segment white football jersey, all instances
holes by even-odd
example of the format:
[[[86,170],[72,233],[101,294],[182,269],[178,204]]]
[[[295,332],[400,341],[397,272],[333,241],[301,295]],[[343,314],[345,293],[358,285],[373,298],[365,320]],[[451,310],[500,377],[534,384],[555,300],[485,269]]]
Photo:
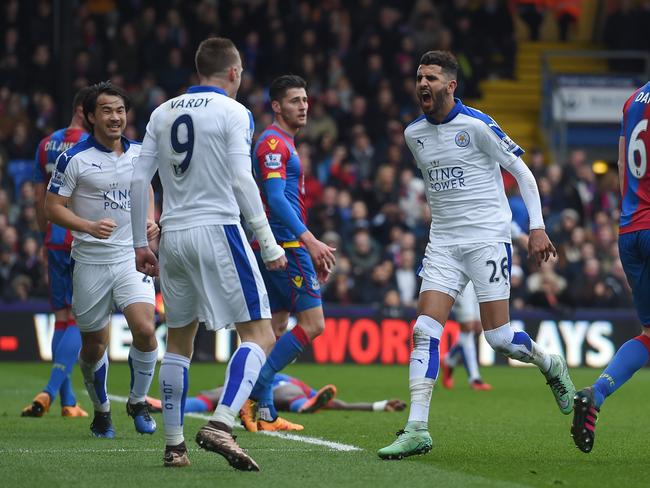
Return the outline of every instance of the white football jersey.
[[[437,123],[423,115],[418,118],[405,129],[405,140],[423,176],[426,188],[426,197],[431,209],[430,243],[441,245],[450,245],[479,242],[510,242],[510,224],[512,216],[505,193],[499,165],[507,169],[524,151],[503,132],[492,118],[477,110],[463,105],[457,98],[456,104],[442,123]]]
[[[117,263],[134,257],[130,211],[131,207],[130,186],[135,165],[140,152],[141,145],[122,137],[124,152],[119,155],[100,144],[94,137],[91,136],[59,155],[47,191],[69,198],[68,206],[77,216],[92,221],[96,221],[106,218],[113,219],[118,225],[108,239],[98,239],[86,233],[73,231],[72,258],[77,261],[89,264]]]
[[[229,162],[229,155],[250,155],[253,126],[252,115],[243,105],[228,96],[224,90],[211,86],[193,86],[185,93],[162,104],[152,113],[143,143],[142,154],[154,157],[158,162],[159,176],[164,189],[163,208],[160,222],[164,232],[168,230],[178,230],[207,225],[223,225],[240,223],[240,210],[232,189],[233,175]]]

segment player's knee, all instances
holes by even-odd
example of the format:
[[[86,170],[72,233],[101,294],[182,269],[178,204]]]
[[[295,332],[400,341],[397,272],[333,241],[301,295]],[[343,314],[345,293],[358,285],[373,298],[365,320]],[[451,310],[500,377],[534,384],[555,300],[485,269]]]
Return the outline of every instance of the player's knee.
[[[104,354],[107,346],[102,341],[94,339],[84,339],[79,354],[81,360],[87,363],[94,363],[100,360]]]
[[[325,322],[323,316],[300,324],[310,340],[313,340],[319,336],[324,332],[325,328]]]
[[[155,329],[152,323],[143,322],[143,323],[134,324],[131,330],[133,338],[133,344],[137,349],[144,350],[153,350],[157,345],[157,341],[155,335]]]

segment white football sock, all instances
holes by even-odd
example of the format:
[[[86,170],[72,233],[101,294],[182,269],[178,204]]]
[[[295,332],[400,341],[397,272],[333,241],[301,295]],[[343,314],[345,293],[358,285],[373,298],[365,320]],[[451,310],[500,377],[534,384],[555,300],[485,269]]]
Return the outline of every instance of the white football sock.
[[[79,361],[80,367],[86,388],[93,405],[95,411],[100,412],[110,412],[110,402],[107,393],[107,380],[109,363],[107,349],[97,363],[87,363],[80,359]]]
[[[544,372],[549,370],[551,363],[550,356],[540,349],[538,345],[534,342],[526,332],[522,331],[515,331],[509,322],[492,330],[484,330],[486,340],[495,351],[500,352],[507,357],[527,363],[531,363],[537,365]]]
[[[145,401],[145,397],[149,390],[154,375],[158,352],[157,348],[152,351],[143,352],[137,349],[131,344],[128,361],[131,373],[131,389],[129,395],[129,402],[133,404]]]
[[[171,353],[165,353],[161,363],[159,374],[159,386],[160,386],[163,421],[165,433],[166,446],[175,446],[184,441],[183,431],[184,415],[184,406],[188,388],[189,376],[190,359],[182,355]]]
[[[480,380],[480,375],[478,366],[476,346],[473,332],[461,332],[459,335],[459,343],[462,349],[464,359],[464,363],[467,370],[469,381],[470,383],[477,380]]]
[[[266,360],[266,355],[258,344],[250,342],[242,342],[233,355],[227,367],[223,392],[218,405],[211,419],[213,421],[220,422],[230,427],[234,426],[234,418],[248,398],[263,365]]]
[[[438,375],[439,365],[439,342],[442,335],[443,326],[431,317],[420,315],[417,320],[413,332],[413,348],[410,359],[409,372],[409,384],[411,401],[408,422],[428,422],[430,400],[433,387]]]

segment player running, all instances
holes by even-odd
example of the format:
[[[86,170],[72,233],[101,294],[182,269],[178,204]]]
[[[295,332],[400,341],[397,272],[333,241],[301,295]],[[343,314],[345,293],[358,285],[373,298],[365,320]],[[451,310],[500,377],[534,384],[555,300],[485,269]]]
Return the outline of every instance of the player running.
[[[610,363],[593,385],[578,391],[574,399],[574,414],[571,432],[574,442],[581,451],[588,453],[594,448],[596,422],[600,409],[606,398],[612,394],[648,362],[650,355],[650,264],[650,173],[648,169],[648,154],[650,150],[650,81],[636,91],[624,104],[619,145],[618,168],[622,201],[619,231],[619,255],[632,290],[635,307],[644,331],[621,346]]]
[[[41,140],[37,148],[33,177],[35,196],[35,208],[39,228],[45,235],[44,242],[47,252],[50,300],[55,317],[55,324],[52,339],[52,357],[53,363],[49,380],[43,391],[37,394],[31,403],[22,410],[21,416],[40,417],[48,411],[57,394],[60,394],[61,406],[61,415],[65,417],[88,417],[87,412],[83,410],[77,402],[72,386],[71,377],[72,370],[77,361],[81,343],[81,337],[71,310],[72,292],[72,276],[70,258],[72,235],[69,230],[47,221],[44,206],[46,190],[55,162],[59,155],[87,137],[87,127],[83,113],[83,101],[89,90],[84,88],[77,92],[73,100],[73,114],[69,127],[58,130]]]
[[[571,413],[574,390],[565,361],[561,356],[546,354],[524,331],[514,331],[509,320],[509,270],[511,262],[510,231],[511,214],[505,195],[499,165],[511,172],[517,181],[530,216],[529,255],[539,263],[557,253],[545,232],[538,190],[533,175],[520,157],[523,152],[499,127],[491,118],[481,112],[465,106],[454,97],[458,64],[449,52],[429,51],[422,56],[417,72],[416,91],[423,114],[405,129],[405,140],[425,179],[432,218],[429,240],[420,272],[422,278],[409,372],[411,403],[408,423],[392,444],[379,450],[378,455],[383,459],[396,459],[428,452],[432,446],[428,425],[430,398],[439,367],[439,343],[445,323],[455,299],[469,281],[473,282],[480,307],[480,314],[486,340],[492,348],[508,357],[538,366],[550,386],[560,410],[565,414]]]
[[[279,411],[283,411],[304,414],[315,413],[323,409],[330,410],[363,411],[378,411],[395,412],[405,410],[406,404],[400,399],[380,400],[373,402],[363,402],[349,403],[336,398],[337,390],[336,385],[328,384],[317,390],[307,384],[298,378],[283,374],[277,374],[272,384],[272,388],[275,406]],[[223,385],[211,390],[205,391],[195,397],[187,397],[185,403],[185,412],[201,412],[212,411],[216,405],[223,392]],[[153,412],[163,411],[160,399],[146,397]]]
[[[240,212],[259,240],[263,262],[269,270],[286,268],[285,251],[275,242],[252,174],[250,148],[254,124],[250,112],[234,99],[241,82],[242,65],[239,53],[231,41],[224,38],[210,38],[200,43],[195,58],[200,85],[190,87],[186,93],[162,104],[152,113],[131,188],[133,199],[133,229],[137,268],[153,276],[158,273],[158,261],[148,246],[145,234],[146,189],[158,169],[164,194],[161,224],[163,229],[160,247],[160,278],[168,329],[167,348],[159,373],[165,435],[164,466],[180,467],[190,465],[183,433],[184,401],[187,394],[190,360],[199,319],[210,329],[217,330],[234,324],[242,342],[227,366],[224,392],[211,419],[196,435],[198,446],[221,455],[238,470],[259,470],[257,463],[239,446],[232,435],[235,418],[255,383],[274,341],[267,293],[254,255],[240,224]]]
[[[247,401],[239,415],[247,430],[302,430],[303,426],[278,417],[273,398],[272,385],[275,375],[296,358],[310,342],[323,332],[325,326],[319,282],[324,283],[335,263],[334,249],[315,238],[305,225],[306,220],[304,176],[300,159],[294,145],[294,136],[307,122],[308,103],[305,80],[296,75],[286,75],[273,80],[269,92],[274,121],[260,136],[253,152],[254,156],[253,166],[274,237],[286,251],[288,266],[286,270],[276,271],[261,269],[269,295],[274,333],[279,338],[262,369],[251,395],[252,401]],[[291,313],[296,314],[298,325],[284,335]],[[262,254],[256,250],[257,262],[262,264]]]
[[[141,146],[123,137],[130,102],[126,94],[119,88],[107,83],[100,83],[91,87],[83,103],[83,114],[91,129],[91,136],[64,152],[57,160],[49,185],[45,205],[47,219],[72,231],[73,287],[72,306],[81,334],[82,345],[79,356],[81,371],[95,410],[90,432],[96,437],[113,438],[115,434],[106,387],[108,364],[107,346],[109,337],[108,325],[114,302],[125,315],[133,336],[129,357],[131,373],[131,388],[126,408],[139,433],[152,434],[156,428],[155,421],[150,417],[145,398],[152,380],[157,357],[157,343],[154,333],[154,289],[153,280],[136,271],[133,261],[129,187]],[[155,239],[159,229],[151,219],[148,224],[148,238]],[[150,207],[150,219],[154,211]]]

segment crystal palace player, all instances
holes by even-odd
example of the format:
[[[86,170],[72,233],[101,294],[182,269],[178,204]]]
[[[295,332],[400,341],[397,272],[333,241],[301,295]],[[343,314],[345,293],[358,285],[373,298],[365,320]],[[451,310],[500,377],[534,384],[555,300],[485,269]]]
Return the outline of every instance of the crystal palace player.
[[[524,151],[506,136],[493,119],[481,112],[465,106],[454,97],[458,64],[449,52],[431,51],[423,54],[417,71],[416,91],[423,114],[405,129],[405,140],[425,179],[432,218],[429,240],[420,274],[423,279],[419,297],[418,316],[413,332],[413,343],[409,371],[411,402],[408,422],[392,444],[379,450],[378,455],[383,459],[396,459],[429,451],[432,443],[428,430],[429,405],[439,366],[439,343],[445,323],[455,299],[469,281],[473,282],[480,307],[480,314],[486,340],[492,348],[508,357],[536,365],[544,375],[562,412],[571,414],[574,389],[563,357],[546,354],[525,332],[514,330],[510,323],[509,313],[511,242],[510,228],[511,214],[504,192],[500,165],[516,178],[530,216],[529,255],[540,263],[556,252],[545,232],[539,194],[534,177],[520,156]]]
[[[337,398],[337,388],[330,383],[317,390],[296,377],[277,373],[272,384],[273,397],[277,410],[303,414],[315,413],[321,410],[332,410],[390,412],[403,411],[406,407],[406,403],[399,399],[388,399],[371,402],[361,402],[349,403]],[[213,411],[223,392],[223,385],[214,389],[201,392],[198,396],[185,398],[185,413],[194,412],[202,412]],[[162,404],[159,399],[147,397],[147,401],[154,412],[162,412]]]
[[[249,431],[266,430],[302,430],[302,426],[288,422],[278,416],[274,405],[271,385],[276,374],[299,355],[307,344],[320,335],[324,329],[324,318],[321,300],[319,281],[324,282],[335,263],[334,250],[315,238],[305,225],[304,188],[304,177],[300,160],[294,145],[294,135],[306,124],[308,105],[305,81],[298,76],[286,75],[274,80],[270,87],[270,97],[275,121],[261,135],[254,149],[254,171],[260,187],[273,233],[286,252],[288,267],[286,271],[268,271],[262,267],[262,274],[268,290],[272,314],[272,323],[276,336],[282,335],[274,347],[261,371],[250,397],[258,403],[247,401],[240,413],[244,425]],[[299,324],[285,335],[290,313],[295,313]],[[261,253],[257,251],[258,262],[262,264]],[[260,420],[255,422],[257,412]]]
[[[73,102],[73,115],[69,127],[56,131],[42,140],[37,148],[33,179],[35,187],[35,207],[40,230],[45,233],[45,245],[47,249],[50,301],[55,317],[55,328],[52,340],[52,356],[53,364],[49,380],[43,391],[37,394],[30,405],[23,409],[21,416],[40,417],[49,410],[51,403],[59,392],[62,408],[62,417],[85,417],[89,415],[78,405],[72,388],[70,375],[77,360],[81,344],[81,337],[71,310],[72,288],[72,275],[70,265],[70,255],[72,236],[69,230],[47,221],[44,208],[46,190],[55,162],[59,155],[87,137],[86,124],[83,114],[83,101],[89,89],[84,87],[75,96]]]
[[[632,290],[635,307],[643,328],[643,333],[625,343],[617,352],[608,366],[593,385],[578,391],[574,400],[574,416],[571,433],[577,447],[587,454],[593,448],[597,415],[604,400],[632,377],[635,372],[645,365],[650,357],[650,173],[648,169],[648,156],[650,152],[650,81],[631,96],[624,105],[619,146],[618,167],[622,200],[619,234],[619,255]]]

